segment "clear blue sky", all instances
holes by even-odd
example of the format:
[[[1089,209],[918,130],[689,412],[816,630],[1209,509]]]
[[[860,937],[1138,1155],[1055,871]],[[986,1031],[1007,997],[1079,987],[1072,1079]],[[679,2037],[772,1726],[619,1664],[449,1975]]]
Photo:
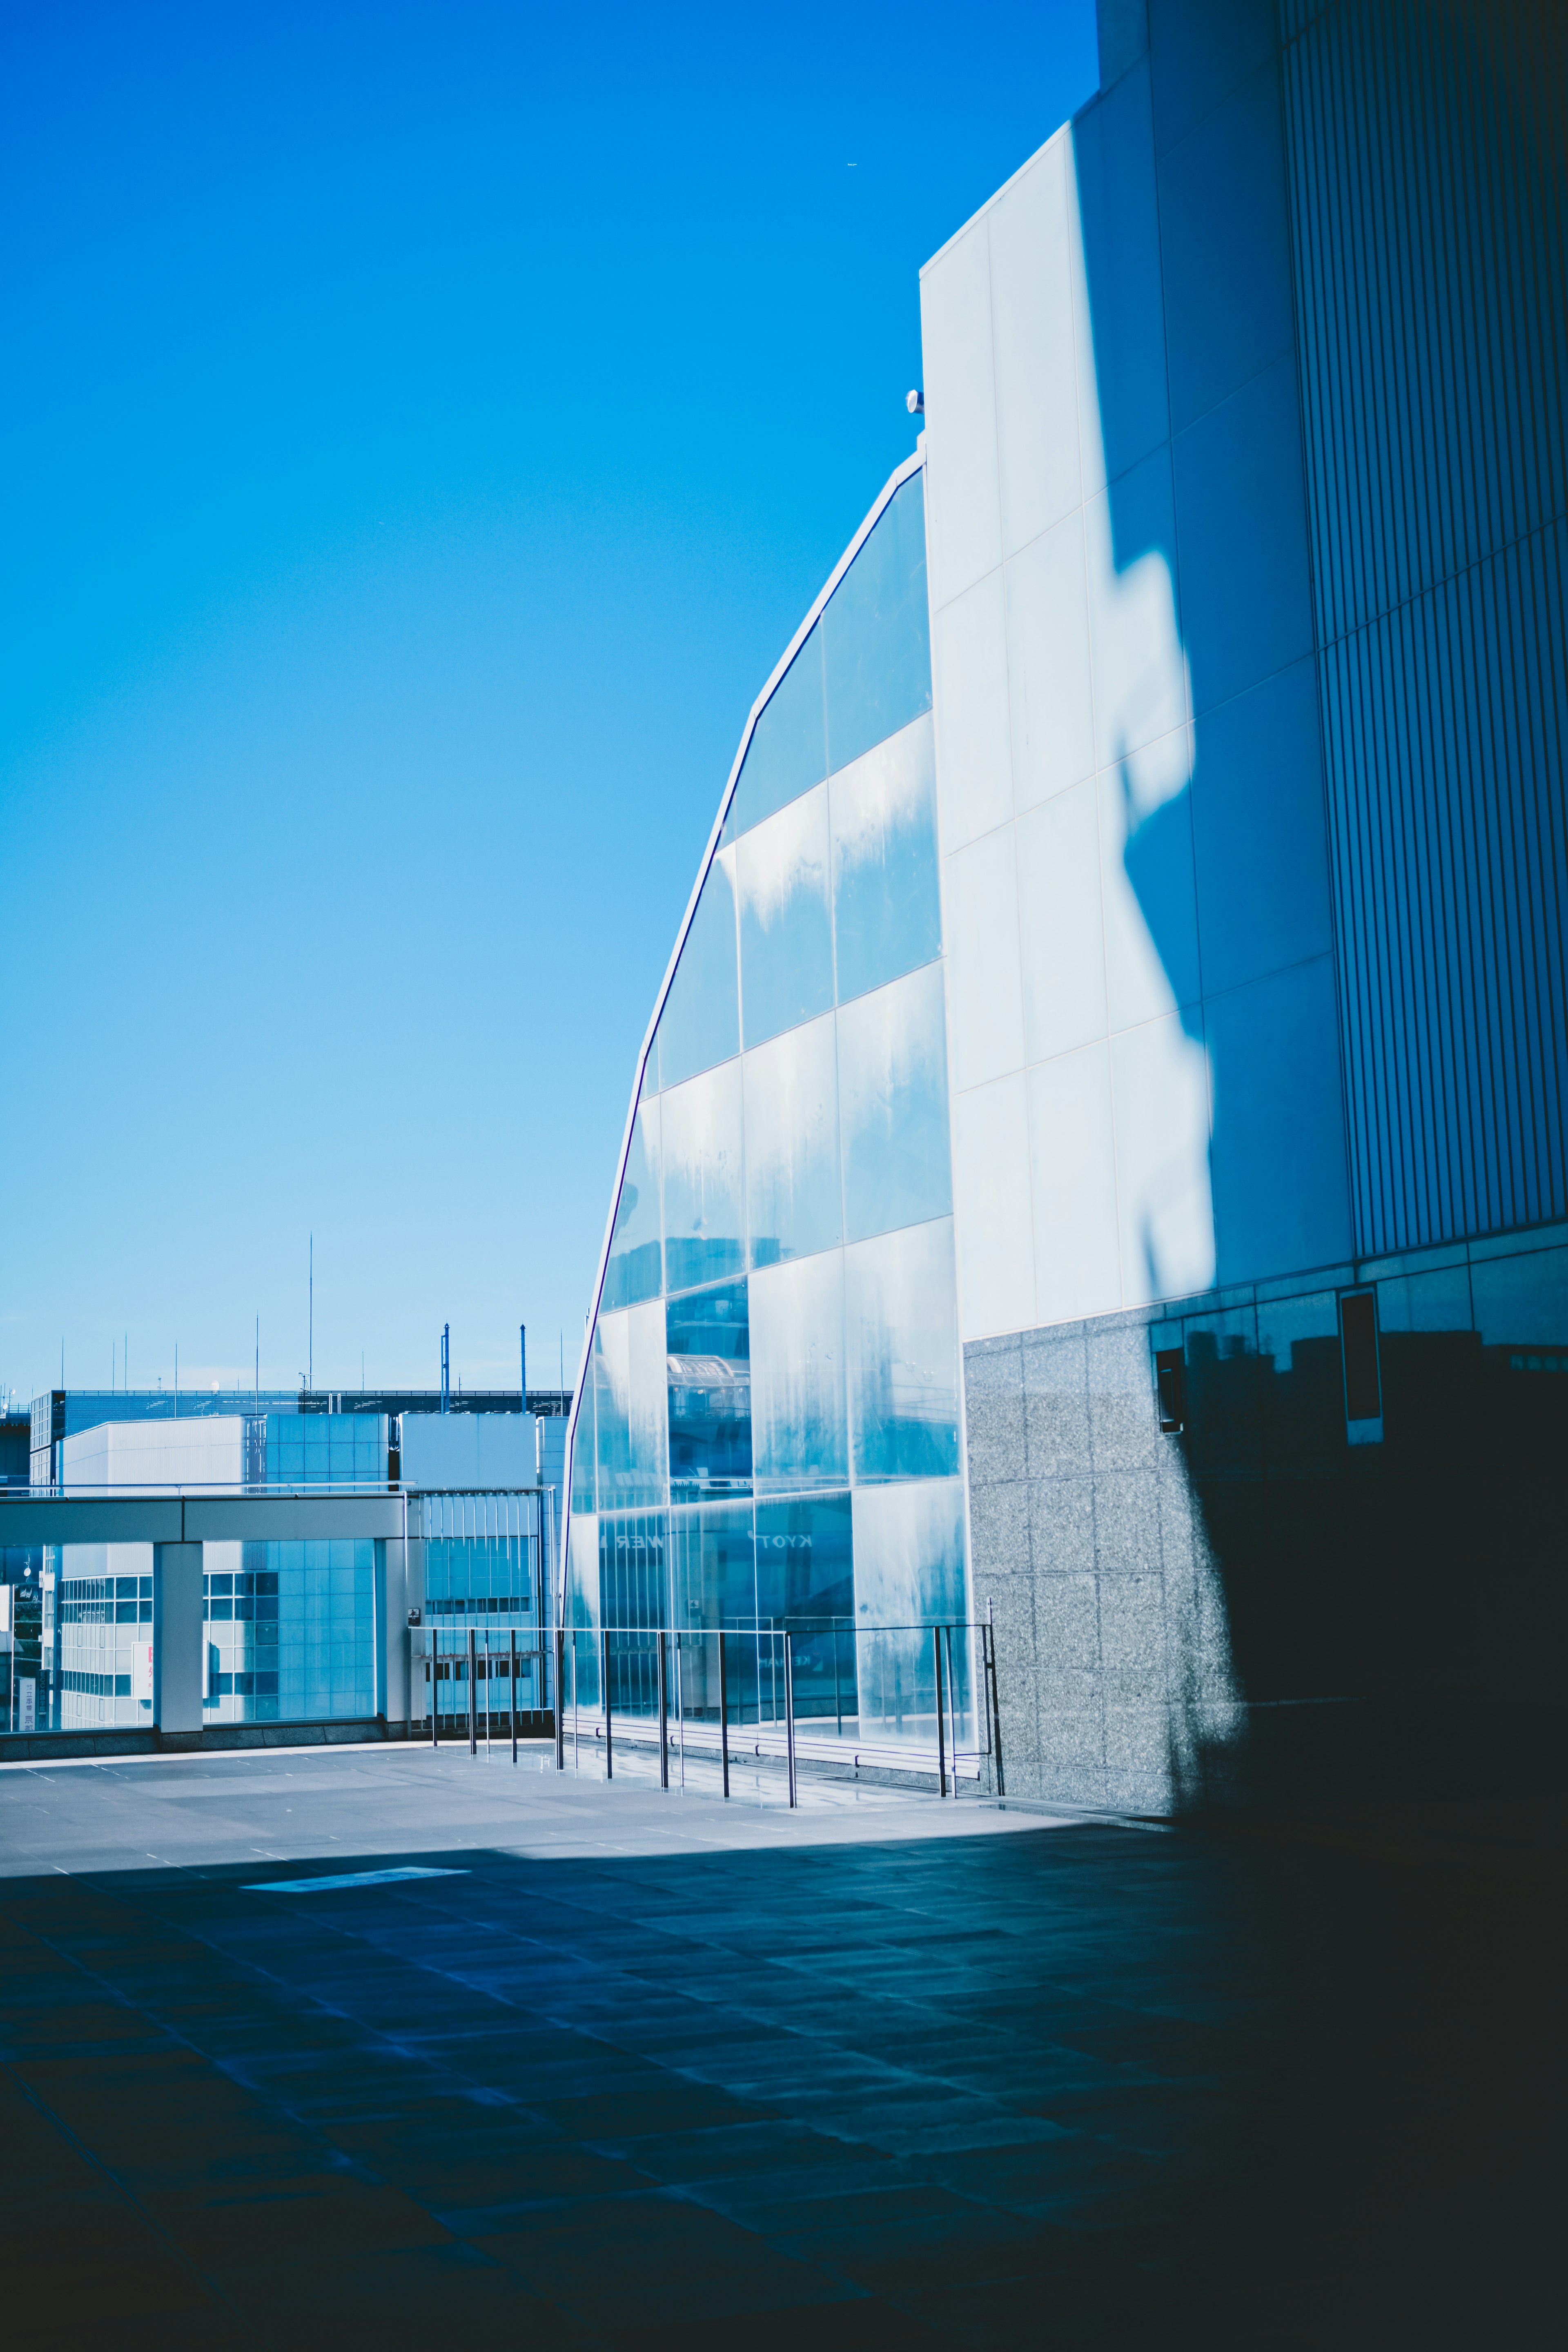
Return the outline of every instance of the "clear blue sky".
[[[584,12],[472,5],[157,8],[129,4],[8,10],[0,71],[4,294],[0,907],[5,992],[0,1153],[0,1389],[69,1385],[108,1385],[112,1349],[129,1330],[132,1380],[247,1378],[259,1313],[263,1384],[291,1384],[305,1368],[307,1234],[315,1232],[317,1384],[435,1382],[443,1320],[466,1385],[516,1381],[516,1325],[530,1324],[531,1381],[573,1375],[637,1046],[749,704],[877,489],[913,444],[902,394],[921,379],[917,269],[1095,84],[1092,4]]]

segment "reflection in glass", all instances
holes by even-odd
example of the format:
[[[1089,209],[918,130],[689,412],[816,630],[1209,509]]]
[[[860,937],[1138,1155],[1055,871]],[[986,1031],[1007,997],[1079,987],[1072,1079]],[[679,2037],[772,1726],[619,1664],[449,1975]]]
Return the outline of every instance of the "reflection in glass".
[[[730,842],[821,781],[826,773],[821,624],[814,628],[757,720],[737,784],[723,838]]]
[[[921,1625],[963,1622],[967,1616],[963,1484],[958,1479],[884,1486],[857,1493],[854,1499],[855,1589],[857,1617],[872,1624]]]
[[[753,1459],[757,1491],[845,1484],[849,1476],[844,1345],[844,1263],[842,1252],[833,1250],[753,1274],[750,1286]]]
[[[793,1692],[796,1718],[832,1719],[837,1729],[857,1714],[851,1503],[847,1492],[829,1496],[757,1503],[756,1542],[758,1612],[761,1622],[789,1625],[794,1636]]]
[[[856,1620],[864,1631],[857,1646],[859,1681],[859,1737],[935,1744],[936,1682],[933,1644],[925,1626],[961,1623],[968,1617],[962,1482],[956,1479],[858,1489],[854,1497]],[[959,1642],[951,1653],[952,1698],[956,1703],[963,1741],[973,1739],[973,1658],[968,1643]]]
[[[949,1144],[942,968],[936,962],[840,1010],[837,1018],[840,1132],[844,1171],[846,1238],[850,1241],[950,1213],[952,1198]]]
[[[597,1488],[599,1509],[662,1504],[666,1496],[667,1450],[665,1318],[663,1306],[656,1299],[628,1311],[600,1316],[595,1354],[598,1460]]]
[[[743,1280],[669,1301],[667,1309],[667,1332],[670,1492],[675,1500],[692,1500],[714,1492],[749,1492],[752,1471],[752,1438],[747,1286]]]
[[[596,1444],[592,1350],[586,1358],[580,1381],[581,1398],[574,1433],[571,1471],[571,1507],[574,1517],[580,1512],[592,1513],[595,1507],[595,1468]]]
[[[658,1040],[660,1087],[669,1087],[738,1053],[739,1018],[732,851],[720,850],[710,869],[660,1019]]]
[[[863,1242],[846,1250],[846,1327],[853,1465],[856,1480],[949,1477],[959,1468],[955,1276],[952,1221],[945,1219]]]
[[[842,1003],[931,961],[942,950],[937,848],[933,728],[929,715],[886,741],[830,780],[837,995]]]
[[[841,1238],[841,1200],[838,1151],[835,1025],[832,1014],[796,1028],[749,1053],[743,1059],[747,1213],[752,1265],[765,1265],[833,1247]]]
[[[604,1623],[612,1629],[652,1629],[667,1623],[667,1514],[662,1509],[622,1512],[599,1517],[599,1578]],[[658,1706],[658,1670],[656,1647],[637,1633],[612,1630],[608,1644],[612,1706],[617,1715],[656,1716]]]
[[[639,1102],[635,1118],[631,1142],[617,1203],[602,1300],[602,1307],[609,1311],[659,1296],[661,1288],[659,1176],[659,1102],[655,1097]]]
[[[743,1265],[742,1122],[742,1068],[737,1059],[666,1093],[660,1099],[667,1284],[672,1292],[742,1270]]]
[[[755,1622],[757,1603],[752,1509],[750,1504],[678,1508],[671,1515],[671,1554],[675,1622],[683,1628],[751,1625]]]
[[[756,1590],[752,1509],[749,1504],[671,1511],[671,1561],[676,1627],[688,1634],[680,1645],[681,1697],[688,1717],[716,1724],[719,1717],[721,1685],[717,1640],[692,1641],[687,1629],[755,1626]],[[757,1720],[758,1664],[756,1642],[736,1637],[729,1641],[724,1680],[727,1713],[731,1725]]]
[[[829,856],[827,788],[825,783],[766,821],[743,838],[737,852],[741,917],[742,992],[745,1044],[751,1047],[831,1007],[833,1001],[832,935],[829,910]]]
[[[825,643],[829,765],[837,772],[931,708],[931,698],[925,554],[922,474],[916,473],[896,492],[826,608],[821,626]]]

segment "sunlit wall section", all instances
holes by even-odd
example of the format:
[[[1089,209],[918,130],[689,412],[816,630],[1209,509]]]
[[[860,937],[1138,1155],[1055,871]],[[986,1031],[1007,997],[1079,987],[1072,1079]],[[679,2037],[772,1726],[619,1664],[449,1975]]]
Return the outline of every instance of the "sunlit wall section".
[[[843,1713],[857,1647],[807,1629],[951,1621],[968,1612],[959,1425],[959,1366],[922,474],[918,462],[896,477],[752,726],[640,1078],[594,1327],[574,1422],[568,1623],[795,1626],[799,1710]]]

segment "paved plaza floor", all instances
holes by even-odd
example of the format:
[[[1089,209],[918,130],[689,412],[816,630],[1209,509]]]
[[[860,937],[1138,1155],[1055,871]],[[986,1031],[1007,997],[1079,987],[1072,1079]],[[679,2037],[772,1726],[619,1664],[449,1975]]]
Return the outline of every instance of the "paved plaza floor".
[[[727,2345],[872,2352],[884,2346],[1522,2345],[1561,2340],[1560,1877],[1533,1860],[1086,1822],[809,1780],[791,1813],[777,1774],[739,1772],[728,1806],[700,1769],[666,1794],[641,1756],[557,1777],[547,1751],[298,1750],[0,1769],[0,2328],[8,2346]]]

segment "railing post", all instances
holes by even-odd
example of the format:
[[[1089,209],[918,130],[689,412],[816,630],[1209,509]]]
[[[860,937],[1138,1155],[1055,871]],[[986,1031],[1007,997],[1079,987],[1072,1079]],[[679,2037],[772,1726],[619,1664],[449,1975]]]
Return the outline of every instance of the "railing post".
[[[564,1772],[564,1725],[563,1704],[564,1633],[559,1628],[554,1634],[555,1656],[554,1696],[555,1755],[557,1771]]]
[[[796,1802],[796,1784],[795,1724],[793,1703],[793,1635],[786,1630],[784,1635],[784,1685],[788,1800],[789,1809],[795,1809]]]
[[[476,1709],[477,1658],[476,1630],[471,1624],[468,1630],[468,1721],[469,1751],[471,1756],[477,1754],[477,1728]]]
[[[658,1680],[660,1785],[666,1790],[668,1787],[668,1770],[667,1655],[667,1633],[660,1628],[658,1638]]]
[[[993,1603],[987,1599],[987,1619],[984,1635],[989,1680],[990,1702],[994,1727],[996,1792],[999,1796],[1005,1796],[998,1689],[996,1675]]]
[[[942,1627],[933,1627],[934,1663],[934,1687],[939,1766],[939,1794],[944,1800],[947,1795],[947,1780],[944,1718],[942,1693]]]
[[[608,1632],[601,1630],[601,1672],[606,1767],[606,1779],[613,1778],[613,1743],[609,1674]]]
[[[438,1748],[437,1710],[438,1686],[438,1630],[433,1625],[430,1630],[429,1672],[430,1692],[430,1732],[432,1748]]]
[[[511,1762],[516,1766],[518,1745],[516,1710],[516,1686],[518,1660],[515,1625],[510,1632],[510,1670],[509,1689]]]
[[[946,1685],[952,1770],[952,1791],[954,1801],[958,1800],[960,1790],[958,1768],[959,1742],[959,1727],[957,1712],[955,1675],[953,1660],[953,1627],[947,1628],[946,1654]]]
[[[727,1715],[727,1691],[725,1636],[721,1629],[718,1633],[719,1685],[721,1721],[721,1740],[723,1797],[727,1800],[730,1795],[730,1778]]]

